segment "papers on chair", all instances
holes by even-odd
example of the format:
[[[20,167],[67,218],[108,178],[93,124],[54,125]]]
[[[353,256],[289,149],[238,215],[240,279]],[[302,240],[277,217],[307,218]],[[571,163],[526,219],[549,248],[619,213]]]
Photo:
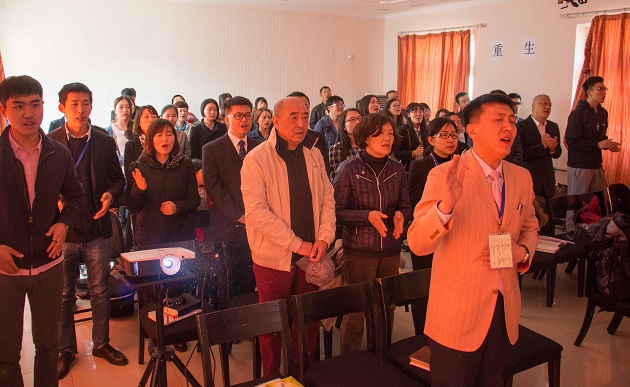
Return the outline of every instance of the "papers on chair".
[[[187,318],[201,313],[203,311],[199,308],[179,317],[173,317],[167,314],[164,314],[164,326],[167,326],[172,324],[176,322]],[[155,322],[156,320],[156,313],[155,311],[151,311],[147,313],[149,318],[150,319]]]
[[[410,365],[423,369],[430,372],[430,359],[431,355],[429,346],[424,346],[417,351],[410,355]]]
[[[282,379],[278,378],[258,385],[255,387],[302,387],[304,386],[297,381],[297,380],[290,376]]]
[[[563,247],[567,245],[574,245],[575,243],[571,241],[565,240],[560,239],[547,236],[539,236],[539,242],[536,251],[553,254],[560,250]]]

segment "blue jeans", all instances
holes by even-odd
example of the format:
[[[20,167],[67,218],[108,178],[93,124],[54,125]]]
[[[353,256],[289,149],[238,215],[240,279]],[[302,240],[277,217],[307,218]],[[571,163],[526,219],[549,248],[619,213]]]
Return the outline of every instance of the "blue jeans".
[[[80,256],[82,255],[88,274],[88,288],[92,312],[92,340],[95,348],[99,348],[109,343],[109,320],[111,305],[108,284],[110,273],[110,262],[112,251],[110,238],[99,237],[87,243],[74,243],[66,242],[63,247],[64,259],[64,283],[61,310],[61,316],[58,328],[59,352],[67,351],[75,353],[77,347],[74,326],[74,316],[73,311],[75,300],[75,283],[77,276]]]

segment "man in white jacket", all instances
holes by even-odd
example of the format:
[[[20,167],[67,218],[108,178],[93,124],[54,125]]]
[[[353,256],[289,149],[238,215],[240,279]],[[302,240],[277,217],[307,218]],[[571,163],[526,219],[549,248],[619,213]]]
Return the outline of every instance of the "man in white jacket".
[[[315,147],[311,137],[306,138],[309,114],[305,105],[296,97],[287,97],[275,104],[273,122],[274,128],[267,141],[252,150],[245,158],[241,173],[241,187],[245,209],[245,220],[248,239],[252,254],[259,298],[260,303],[281,299],[289,300],[292,295],[317,290],[317,286],[306,282],[305,273],[294,264],[305,255],[317,262],[335,238],[335,209],[333,188],[327,177],[325,165],[320,151]],[[267,335],[260,337],[260,344],[264,377],[279,376],[281,346],[280,335]],[[318,332],[318,323],[307,327],[309,355],[313,356]],[[297,340],[293,340],[294,365],[300,356],[297,350]],[[292,336],[297,339],[295,330]]]

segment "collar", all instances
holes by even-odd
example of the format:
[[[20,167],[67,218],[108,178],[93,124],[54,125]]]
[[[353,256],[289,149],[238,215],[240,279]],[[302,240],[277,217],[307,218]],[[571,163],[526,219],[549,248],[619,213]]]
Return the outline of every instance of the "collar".
[[[21,150],[25,152],[26,152],[16,141],[13,137],[10,131],[10,128],[6,128],[9,129],[8,138],[9,138],[9,142],[14,153],[14,154]],[[37,145],[33,150],[37,150],[41,153],[42,147],[42,137],[40,133],[40,136],[39,141]]]
[[[86,134],[80,137],[76,137],[69,132],[67,125],[67,122],[64,126],[67,139],[70,140],[71,137],[77,139],[82,138],[87,136],[87,140],[89,141],[91,137],[91,125],[88,121],[87,126],[88,124],[88,130]]]
[[[531,117],[532,119],[538,127],[540,125],[546,126],[547,122],[545,119],[545,122],[540,122],[536,120],[533,116],[532,114]]]
[[[490,173],[495,170],[484,161],[475,153],[473,148],[472,152],[471,152],[480,165],[484,174],[485,177],[488,178],[490,174]],[[500,164],[496,169],[496,171],[498,171],[500,176],[503,177],[503,167],[502,160]]]
[[[247,136],[246,136],[243,138],[242,139],[235,136],[228,130],[227,134],[233,145],[237,150],[238,153],[238,144],[240,140],[244,141],[245,145],[245,151],[249,150],[248,149],[247,144]]]

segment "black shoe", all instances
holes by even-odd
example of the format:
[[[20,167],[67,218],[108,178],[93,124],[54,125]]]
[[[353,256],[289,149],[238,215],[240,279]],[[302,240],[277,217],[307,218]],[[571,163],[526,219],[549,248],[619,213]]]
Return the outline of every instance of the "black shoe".
[[[188,342],[184,342],[182,343],[178,343],[173,345],[174,349],[179,352],[186,352],[188,348],[187,343]]]
[[[127,365],[128,361],[124,354],[111,346],[109,343],[99,348],[93,348],[92,355],[98,357],[103,358],[111,364],[116,365]]]
[[[60,380],[64,378],[69,372],[71,364],[75,357],[75,353],[68,351],[64,351],[59,354],[58,363],[58,379]]]

